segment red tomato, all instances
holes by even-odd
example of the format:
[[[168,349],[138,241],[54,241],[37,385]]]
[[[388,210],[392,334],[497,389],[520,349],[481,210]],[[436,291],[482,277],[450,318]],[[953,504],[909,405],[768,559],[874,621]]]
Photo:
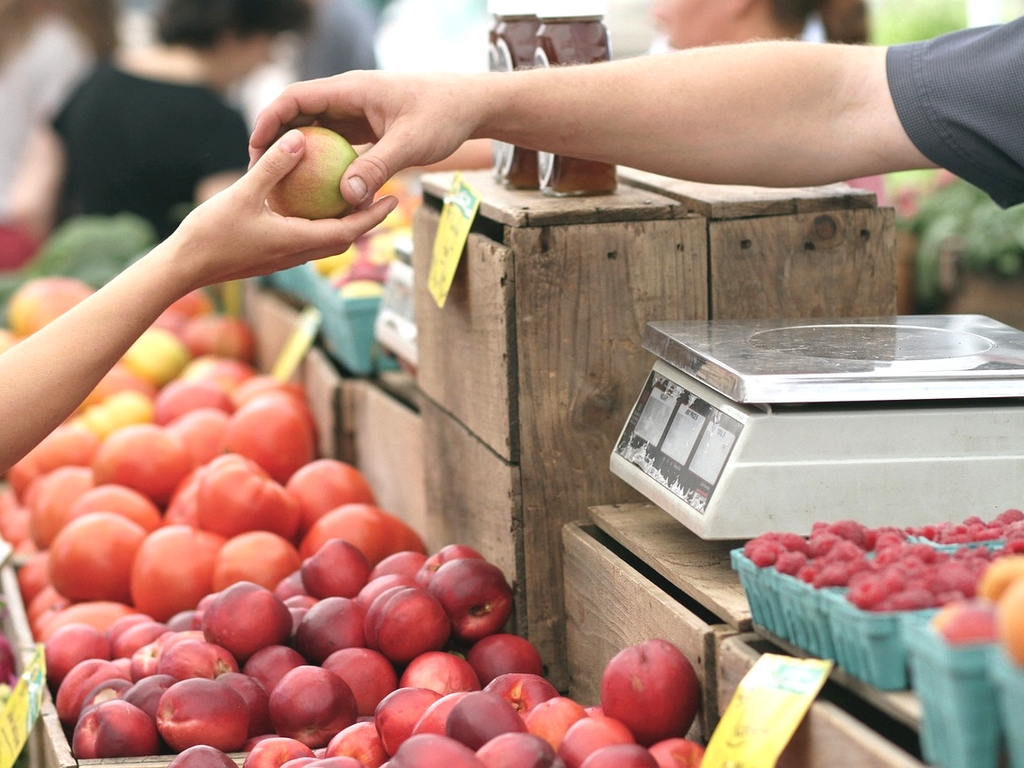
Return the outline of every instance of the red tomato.
[[[199,527],[229,538],[248,531],[264,530],[272,532],[290,541],[295,541],[301,520],[301,510],[295,498],[254,461],[238,454],[229,453],[216,458],[202,468],[198,476],[196,492],[196,520]]]
[[[285,483],[296,470],[316,458],[316,434],[308,408],[301,407],[293,397],[283,393],[269,392],[242,404],[230,418],[225,435],[225,450],[250,458],[262,467],[279,483]]]

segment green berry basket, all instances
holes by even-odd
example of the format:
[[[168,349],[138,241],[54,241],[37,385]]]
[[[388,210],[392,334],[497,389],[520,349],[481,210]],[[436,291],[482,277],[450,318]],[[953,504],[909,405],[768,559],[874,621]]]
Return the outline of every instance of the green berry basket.
[[[1002,733],[995,685],[989,671],[997,645],[991,643],[951,645],[933,628],[927,618],[918,617],[904,623],[904,635],[907,648],[911,679],[922,708],[920,735],[922,755],[927,762],[947,768],[998,768],[1002,747]],[[1024,703],[1024,672],[1017,681],[1018,689],[1011,694],[1017,700],[1012,731],[1020,731],[1019,719]],[[1014,764],[1024,766],[1024,762]]]
[[[1002,648],[997,646],[988,656],[988,670],[990,680],[995,690],[995,699],[998,711],[998,719],[1002,727],[1005,744],[1008,768],[1024,768],[1024,729],[1021,724],[1021,716],[1024,711],[1024,668],[1010,659]]]
[[[835,658],[835,644],[829,619],[829,603],[824,595],[831,592],[843,594],[848,590],[833,587],[817,588],[793,576],[780,574],[778,580],[781,608],[785,617],[785,623],[790,635],[789,640],[798,647],[820,658]]]
[[[743,554],[743,550],[741,548],[730,551],[731,566],[737,573],[750,607],[753,622],[776,636],[788,641],[792,641],[792,633],[786,621],[786,615],[782,605],[783,597],[779,585],[784,576],[778,573],[774,567],[759,567]]]

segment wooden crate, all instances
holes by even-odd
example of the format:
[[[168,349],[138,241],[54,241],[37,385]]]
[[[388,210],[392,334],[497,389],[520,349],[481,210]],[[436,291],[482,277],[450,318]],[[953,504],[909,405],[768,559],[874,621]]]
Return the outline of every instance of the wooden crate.
[[[811,195],[790,191],[788,204],[748,190],[730,208],[737,218],[717,222],[724,206],[709,204],[703,212],[675,191],[643,188],[626,180],[614,196],[552,200],[538,193],[504,190],[485,172],[463,174],[481,194],[481,205],[445,306],[439,309],[426,290],[416,290],[419,365],[417,379],[422,395],[428,517],[432,529],[467,543],[503,563],[511,563],[520,621],[515,628],[538,645],[556,685],[567,686],[560,527],[585,516],[590,505],[640,500],[640,495],[608,471],[609,455],[654,358],[639,345],[646,322],[732,316],[821,315],[828,307],[859,315],[891,313],[895,307],[894,256],[884,248],[889,217],[852,190],[821,192],[811,214],[792,200]],[[428,275],[441,204],[452,180],[447,173],[423,178],[424,204],[415,216],[413,265],[417,275]],[[777,295],[768,302],[761,284],[751,299],[749,280],[763,281],[770,271]],[[743,235],[738,257],[726,248],[732,228]],[[800,253],[777,255],[796,237]],[[764,219],[755,230],[749,220]]]
[[[882,765],[891,768],[920,768],[925,765],[918,756],[916,729],[901,721],[912,707],[904,707],[894,695],[887,712],[877,709],[869,702],[830,692],[828,682],[826,688],[814,703],[778,762],[779,768],[875,768]],[[719,711],[724,712],[743,677],[764,651],[778,652],[756,635],[740,634],[722,638],[716,651],[718,682]]]

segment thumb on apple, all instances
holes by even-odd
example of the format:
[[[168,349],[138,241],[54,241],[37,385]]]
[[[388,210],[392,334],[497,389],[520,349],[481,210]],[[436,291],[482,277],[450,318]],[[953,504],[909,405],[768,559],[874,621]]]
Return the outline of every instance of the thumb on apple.
[[[253,195],[261,204],[267,197],[271,189],[290,171],[296,166],[305,149],[305,139],[300,131],[293,129],[283,134],[253,165],[246,174]]]

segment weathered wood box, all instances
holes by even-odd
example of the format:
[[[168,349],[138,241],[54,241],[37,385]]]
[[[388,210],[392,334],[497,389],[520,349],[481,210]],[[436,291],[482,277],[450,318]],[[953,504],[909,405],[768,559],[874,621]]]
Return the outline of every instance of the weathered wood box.
[[[639,344],[647,321],[725,317],[894,314],[896,294],[893,212],[874,206],[874,196],[842,186],[802,191],[706,187],[626,172],[616,195],[554,200],[535,192],[503,190],[486,171],[463,174],[481,194],[481,205],[444,308],[439,308],[425,289],[416,290],[419,370],[425,453],[428,529],[433,540],[460,541],[475,546],[513,577],[517,601],[516,630],[538,644],[557,686],[567,686],[561,551],[561,525],[585,517],[588,506],[639,499],[636,493],[607,470],[611,450],[653,359]],[[423,177],[424,203],[415,217],[413,262],[417,276],[427,276],[443,200],[453,178],[448,173]]]

